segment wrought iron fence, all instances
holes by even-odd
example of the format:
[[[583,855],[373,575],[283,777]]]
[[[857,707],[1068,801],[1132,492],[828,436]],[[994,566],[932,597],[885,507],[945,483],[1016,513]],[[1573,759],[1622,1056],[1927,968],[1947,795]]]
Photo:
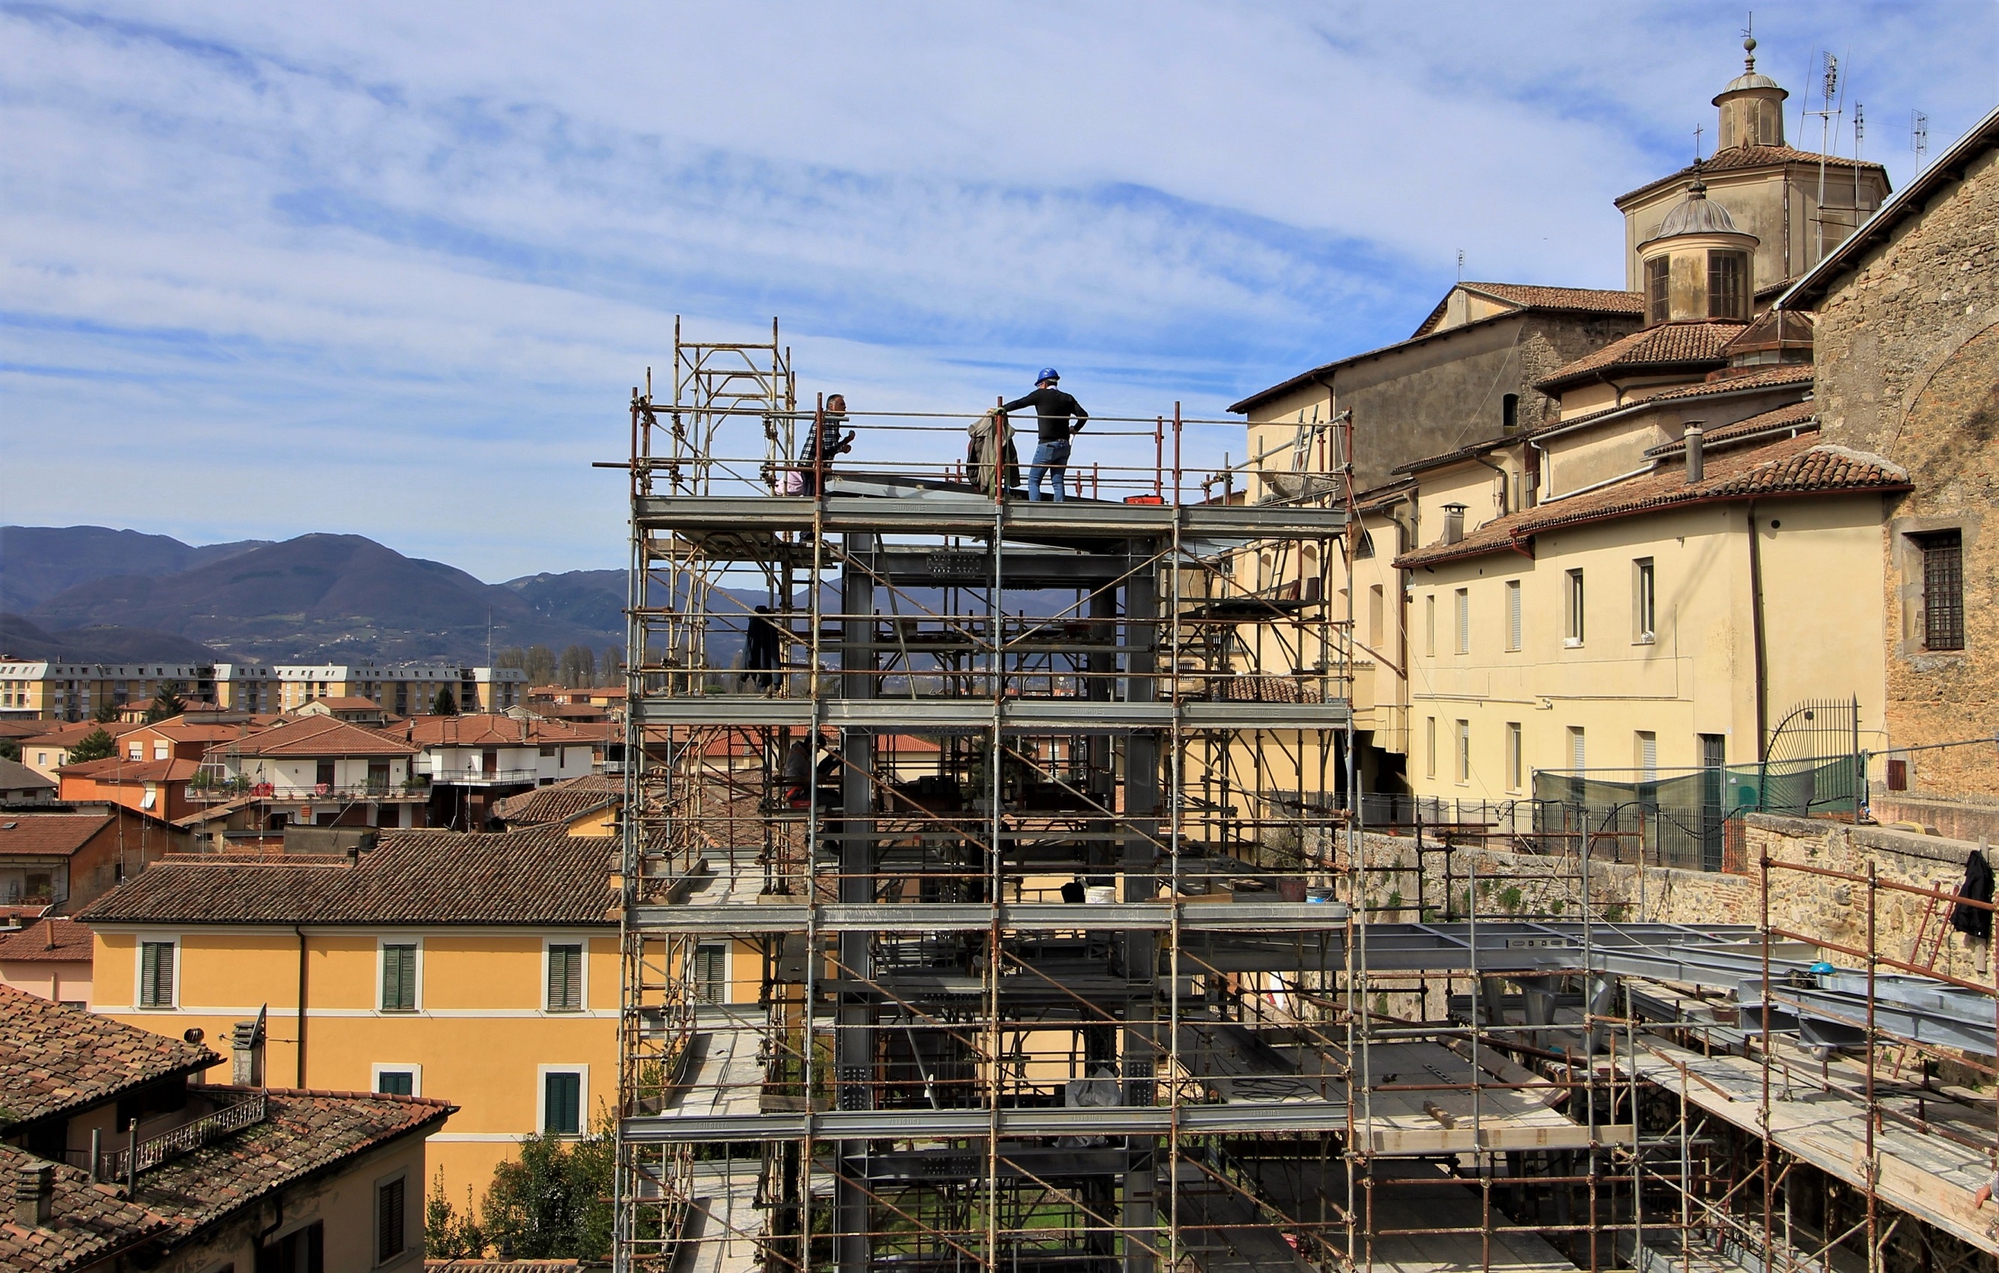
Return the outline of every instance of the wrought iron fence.
[[[257,1093],[242,1101],[228,1106],[122,1149],[100,1151],[92,1173],[98,1180],[123,1180],[157,1167],[170,1160],[204,1147],[220,1139],[264,1120],[269,1112],[266,1094]]]

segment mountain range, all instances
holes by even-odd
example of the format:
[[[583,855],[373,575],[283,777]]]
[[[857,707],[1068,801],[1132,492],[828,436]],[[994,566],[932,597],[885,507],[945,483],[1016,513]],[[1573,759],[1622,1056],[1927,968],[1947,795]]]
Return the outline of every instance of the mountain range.
[[[195,546],[164,536],[92,526],[58,527],[0,527],[0,649],[11,655],[95,661],[229,659],[248,662],[315,661],[441,661],[482,664],[489,649],[542,644],[557,650],[576,643],[598,650],[625,640],[626,575],[622,570],[541,573],[491,585],[447,564],[409,557],[360,535],[311,534],[280,542],[254,541]]]

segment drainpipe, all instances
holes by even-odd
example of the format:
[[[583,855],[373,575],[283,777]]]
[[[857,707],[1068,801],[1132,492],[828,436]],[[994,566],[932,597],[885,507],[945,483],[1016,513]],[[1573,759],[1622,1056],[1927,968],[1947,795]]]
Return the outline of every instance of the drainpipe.
[[[1756,504],[1752,500],[1748,506],[1748,554],[1754,666],[1754,683],[1757,741],[1756,753],[1760,763],[1767,760],[1766,747],[1768,707],[1767,698],[1767,661],[1760,547],[1756,518]]]
[[[1513,511],[1510,506],[1510,485],[1508,472],[1500,465],[1474,455],[1466,457],[1475,463],[1487,467],[1496,473],[1499,479],[1498,515],[1504,516]]]
[[[307,941],[301,925],[293,925],[298,939],[296,1040],[295,1087],[301,1090],[306,1088],[307,1006]]]

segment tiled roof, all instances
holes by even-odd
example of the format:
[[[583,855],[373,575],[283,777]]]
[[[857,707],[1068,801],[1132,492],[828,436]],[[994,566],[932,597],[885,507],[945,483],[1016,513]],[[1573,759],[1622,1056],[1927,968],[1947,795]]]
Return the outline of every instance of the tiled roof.
[[[0,1112],[0,1134],[12,1135],[14,1129],[61,1112],[96,1105],[142,1085],[205,1069],[223,1059],[211,1050],[0,985]]]
[[[10,813],[0,817],[0,856],[70,856],[114,820],[105,814],[56,813]]]
[[[1794,385],[1809,386],[1813,378],[1812,368],[1806,364],[1785,364],[1757,370],[1747,374],[1709,379],[1547,424],[1525,435],[1537,439],[1617,416],[1637,413],[1659,403],[1670,403]]]
[[[494,834],[388,831],[350,866],[346,857],[294,854],[274,862],[195,854],[167,856],[84,909],[78,916],[90,922],[486,925],[592,925],[605,923],[616,899],[608,882],[615,840],[608,837],[572,837],[557,825]]]
[[[169,1219],[184,1233],[192,1232],[307,1176],[396,1139],[435,1127],[457,1108],[437,1099],[352,1092],[270,1089],[265,1120],[141,1175],[132,1200]],[[210,1085],[206,1093],[252,1095],[252,1090]],[[408,1207],[417,1207],[414,1181]]]
[[[173,1222],[136,1202],[121,1198],[119,1189],[110,1184],[94,1184],[83,1170],[53,1163],[53,1195],[49,1225],[27,1228],[11,1222],[0,1224],[0,1270],[42,1273],[57,1273],[95,1267],[109,1267],[119,1253],[172,1235]],[[0,1144],[0,1171],[11,1181],[22,1168],[47,1162],[13,1146]]]
[[[1536,383],[1537,388],[1549,390],[1602,372],[1657,367],[1721,363],[1723,346],[1746,327],[1742,322],[1715,320],[1693,322],[1673,322],[1641,330],[1563,366]]]
[[[603,743],[622,731],[611,724],[537,719],[519,719],[499,713],[456,716],[426,716],[413,718],[391,731],[419,746],[475,746],[574,745]]]
[[[51,916],[0,940],[0,961],[54,962],[87,962],[93,960],[94,936],[87,926],[66,917]]]
[[[84,721],[66,723],[22,740],[23,749],[32,746],[40,746],[66,749],[96,730],[101,729],[114,738],[146,727],[137,724],[121,722],[108,722]]]
[[[1882,492],[1909,489],[1906,471],[1881,458],[1818,442],[1808,434],[1750,450],[1718,456],[1706,468],[1703,482],[1689,484],[1682,469],[1671,466],[1588,494],[1544,504],[1488,522],[1453,545],[1437,542],[1399,557],[1395,564],[1403,569],[1508,550],[1537,534],[1560,527],[1723,500],[1850,492]]]
[[[200,769],[200,762],[181,758],[134,761],[126,757],[113,756],[97,760],[63,766],[59,772],[64,779],[83,779],[100,782],[147,783],[188,781]]]
[[[498,816],[511,825],[518,826],[564,822],[584,812],[623,799],[624,778],[611,775],[584,775],[561,781],[501,800],[494,807]]]
[[[1575,288],[1510,283],[1462,282],[1454,287],[1525,308],[1561,312],[1588,313],[1642,317],[1644,310],[1643,293],[1605,289]],[[1449,301],[1449,292],[1412,335],[1412,340],[1434,332],[1445,315]]]
[[[418,749],[380,730],[369,729],[328,716],[293,717],[242,741],[225,744],[210,750],[211,757],[219,752],[246,757],[281,758],[285,757],[406,756],[415,754]]]
[[[1721,427],[1704,431],[1703,449],[1710,449],[1755,438],[1767,433],[1789,430],[1818,431],[1816,400],[1807,398]],[[1685,439],[1677,439],[1648,449],[1645,453],[1650,458],[1684,455]]]
[[[319,697],[301,706],[319,705],[334,711],[383,711],[382,705],[369,698],[349,695]],[[292,709],[294,714],[301,709]]]
[[[55,781],[17,761],[0,757],[0,790],[10,791],[55,788]]]
[[[1849,172],[1856,167],[1865,170],[1885,171],[1882,164],[1829,154],[1824,156],[1787,146],[1745,145],[1719,150],[1701,162],[1655,180],[1617,197],[1613,202],[1620,205],[1625,201],[1663,186],[1688,182],[1708,174],[1786,163],[1808,163],[1815,166],[1823,159],[1828,168]]]
[[[38,719],[20,719],[0,718],[0,738],[14,738],[21,739],[35,737],[46,733],[48,722]]]

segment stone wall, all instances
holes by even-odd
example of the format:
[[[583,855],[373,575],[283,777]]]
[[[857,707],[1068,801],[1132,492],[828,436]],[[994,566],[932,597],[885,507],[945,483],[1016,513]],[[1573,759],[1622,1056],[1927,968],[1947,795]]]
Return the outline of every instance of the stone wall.
[[[1822,820],[1750,815],[1741,828],[1739,860],[1746,874],[1714,873],[1593,861],[1587,893],[1592,917],[1609,921],[1757,925],[1762,913],[1759,866],[1762,857],[1864,877],[1871,861],[1880,880],[1954,893],[1976,843]],[[1475,897],[1479,919],[1534,917],[1579,919],[1584,897],[1582,866],[1577,858],[1458,846],[1445,853],[1426,841],[1420,893],[1412,867],[1418,854],[1412,836],[1363,835],[1366,901],[1376,923],[1467,918],[1468,893]],[[1929,899],[1879,888],[1875,890],[1875,949],[1882,955],[1968,979],[1990,980],[1991,969],[1980,970],[1986,951],[1949,931],[1931,964],[1934,937],[1947,923],[1947,907]],[[1867,946],[1867,885],[1772,867],[1770,919],[1773,927],[1858,949]],[[1855,967],[1858,960],[1832,952],[1832,962]]]
[[[1970,161],[1960,181],[1944,183],[1921,211],[1898,227],[1889,242],[1866,253],[1820,302],[1816,320],[1816,394],[1824,440],[1884,456],[1908,469],[1915,490],[1892,505],[1885,533],[1887,629],[1887,721],[1891,744],[1902,747],[1991,736],[1999,729],[1999,519],[1992,514],[1999,505],[1999,153],[1989,152]],[[1952,529],[1962,534],[1965,649],[1956,651],[1926,649],[1923,616],[1923,556],[1915,536]],[[1999,745],[1916,753],[1904,758],[1912,796],[1999,796]]]

